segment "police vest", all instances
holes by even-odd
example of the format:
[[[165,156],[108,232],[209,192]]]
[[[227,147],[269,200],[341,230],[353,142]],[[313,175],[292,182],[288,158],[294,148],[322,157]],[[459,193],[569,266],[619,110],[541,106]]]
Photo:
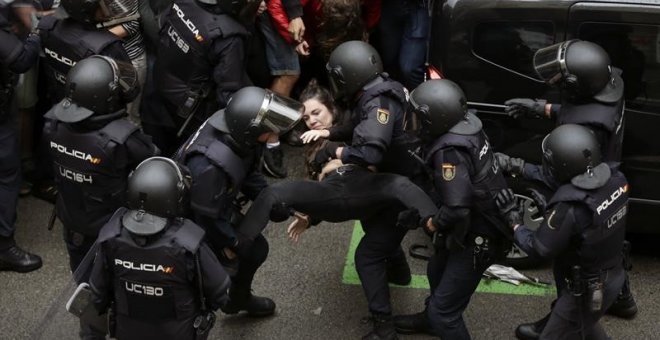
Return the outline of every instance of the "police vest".
[[[215,40],[223,37],[238,36],[248,36],[248,32],[243,26],[227,15],[210,13],[199,6],[195,0],[176,0],[164,18],[164,23],[160,31],[159,57],[156,63],[154,75],[158,89],[163,97],[183,112],[191,113],[200,101],[213,91],[215,86],[212,79],[213,69],[218,61],[212,62],[211,47]]]
[[[487,218],[489,222],[497,227],[501,227],[501,221],[496,207],[494,201],[495,195],[502,189],[507,187],[506,181],[499,168],[498,163],[494,161],[494,156],[489,143],[482,129],[473,134],[463,134],[455,133],[451,131],[439,137],[428,149],[426,157],[426,162],[428,166],[433,167],[433,157],[435,153],[443,149],[450,148],[456,148],[463,151],[469,155],[470,160],[474,167],[474,173],[470,175],[473,187],[473,196],[475,199],[473,207],[476,211]],[[453,202],[442,202],[451,206]],[[511,233],[503,233],[508,236]]]
[[[114,296],[114,310],[117,322],[117,339],[139,338],[162,339],[194,339],[193,319],[200,313],[201,307],[195,272],[194,255],[198,250],[204,234],[204,230],[188,219],[171,219],[161,235],[143,245],[138,245],[128,231],[122,227],[121,218],[127,212],[127,208],[121,208],[105,226],[98,237],[103,248],[108,269],[111,273]]]
[[[602,269],[608,269],[621,264],[621,252],[625,234],[626,217],[628,210],[628,183],[623,174],[616,169],[612,169],[612,176],[604,186],[593,190],[587,190],[581,189],[569,183],[560,187],[548,204],[548,208],[560,202],[577,203],[586,205],[592,213],[592,224],[581,230],[576,230],[577,238],[572,244],[570,254],[585,271],[594,271]]]
[[[367,119],[368,108],[371,101],[381,96],[385,96],[389,102],[389,106],[383,108],[388,110],[390,115],[389,119],[394,119],[395,121],[391,142],[378,167],[381,171],[399,174],[408,177],[421,186],[419,178],[424,172],[422,164],[413,156],[423,143],[415,134],[404,131],[404,114],[408,107],[408,103],[406,89],[399,83],[390,79],[385,75],[381,75],[379,79],[375,80],[371,85],[364,88],[356,107],[360,115],[354,115],[354,122],[356,126],[362,120]],[[355,133],[353,143],[359,143],[361,139],[366,137]],[[376,133],[379,131],[364,131],[361,133]],[[366,136],[367,138],[372,137],[378,138],[380,136]]]
[[[215,168],[208,168],[205,173],[199,175],[194,178],[192,194],[194,196],[197,187],[207,190],[224,190],[225,194],[232,196],[227,199],[230,203],[239,193],[244,179],[247,174],[252,171],[255,164],[255,157],[251,154],[247,157],[242,157],[230,148],[225,141],[226,135],[218,131],[207,122],[198,129],[198,134],[193,135],[176,159],[181,164],[186,164],[190,158],[196,155],[202,155],[215,167],[222,169],[229,177],[230,181],[230,188],[217,188],[214,180],[219,170]],[[220,197],[220,195],[204,195],[202,200],[191,196],[191,207],[196,210],[205,212],[208,216],[218,216],[221,212],[217,211],[218,206],[218,202],[210,202],[207,200],[219,200],[226,197]]]
[[[68,72],[77,62],[92,55],[100,54],[108,45],[122,40],[107,30],[98,30],[90,28],[86,28],[81,24],[71,19],[60,20],[52,16],[47,16],[40,20],[38,27],[40,34],[42,46],[45,56],[46,75],[48,80],[48,87],[53,96],[53,101],[58,102],[65,97],[64,86]]]
[[[126,119],[119,119],[109,123],[101,129],[83,132],[74,131],[69,125],[55,120],[48,121],[52,132],[48,147],[53,159],[54,174],[59,196],[56,205],[57,215],[65,227],[82,234],[94,237],[116,209],[124,204],[129,162],[125,141],[139,128]]]
[[[620,161],[623,138],[624,100],[623,98],[613,105],[610,105],[597,102],[593,102],[585,104],[572,104],[567,102],[563,102],[557,116],[557,124],[569,124],[590,125],[598,127],[606,131],[608,135],[607,140],[601,142],[601,149],[604,161]]]

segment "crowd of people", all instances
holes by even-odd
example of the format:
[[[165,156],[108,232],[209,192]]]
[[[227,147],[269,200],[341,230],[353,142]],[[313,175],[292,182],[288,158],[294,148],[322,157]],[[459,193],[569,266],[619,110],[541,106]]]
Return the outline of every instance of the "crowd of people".
[[[27,272],[41,268],[41,258],[18,247],[13,238],[18,194],[31,192],[54,203],[54,213],[63,225],[63,236],[75,281],[91,292],[95,315],[80,318],[80,338],[103,339],[109,334],[120,339],[206,339],[217,312],[263,317],[275,314],[274,299],[254,294],[252,284],[270,249],[262,232],[269,223],[289,220],[288,236],[296,241],[313,224],[359,219],[365,233],[356,250],[355,263],[374,327],[363,339],[397,339],[400,334],[423,333],[446,339],[471,338],[462,316],[486,268],[503,258],[514,242],[530,256],[553,259],[557,296],[547,317],[515,329],[519,339],[608,338],[598,321],[605,313],[631,318],[638,311],[629,287],[623,254],[628,185],[619,169],[624,105],[622,79],[601,46],[573,39],[537,50],[533,65],[541,79],[562,90],[562,104],[517,97],[504,103],[512,118],[554,118],[557,126],[542,142],[543,165],[534,165],[495,151],[460,86],[448,79],[426,79],[425,62],[430,21],[427,1],[293,0],[250,1],[193,0],[153,1],[121,0],[63,0],[53,3],[0,0],[0,270]],[[388,284],[409,285],[412,276],[401,243],[408,231],[420,228],[432,238],[434,252],[427,265],[430,293],[420,313],[393,316]],[[534,182],[543,188],[531,195],[546,218],[535,232],[523,225],[521,204],[506,182],[512,176]],[[280,181],[270,185],[263,175],[286,178],[280,140],[305,146],[306,179]],[[37,165],[28,182],[21,180],[21,159],[32,155]]]

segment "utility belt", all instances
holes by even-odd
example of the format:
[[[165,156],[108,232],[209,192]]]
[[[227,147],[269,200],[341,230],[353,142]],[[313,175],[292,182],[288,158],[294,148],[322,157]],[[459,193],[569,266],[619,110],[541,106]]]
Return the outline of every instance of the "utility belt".
[[[357,171],[373,171],[372,169],[360,165],[354,164],[345,164],[340,166],[328,173],[327,177],[335,175],[340,175],[340,176],[345,174]]]
[[[484,265],[493,263],[497,260],[503,258],[507,251],[506,242],[500,238],[495,238],[491,236],[470,232],[466,234],[463,240],[463,244],[458,244],[454,246],[448,245],[447,236],[436,231],[433,236],[433,240],[432,241],[436,252],[449,251],[459,251],[468,248],[472,248],[473,258],[473,268],[476,269]]]
[[[583,270],[581,266],[576,265],[571,268],[570,276],[566,277],[565,280],[568,291],[577,299],[578,299],[587,306],[588,310],[592,312],[597,312],[601,311],[603,302],[603,284],[607,281],[610,271],[616,268],[612,267],[606,269],[602,269],[596,272]]]
[[[206,85],[202,85],[197,91],[191,90],[186,91],[185,99],[182,104],[178,107],[176,114],[181,118],[185,119],[182,125],[177,133],[177,137],[181,137],[192,119],[198,112],[198,108],[201,102],[209,95],[211,87]],[[197,119],[203,120],[208,117],[202,117]]]

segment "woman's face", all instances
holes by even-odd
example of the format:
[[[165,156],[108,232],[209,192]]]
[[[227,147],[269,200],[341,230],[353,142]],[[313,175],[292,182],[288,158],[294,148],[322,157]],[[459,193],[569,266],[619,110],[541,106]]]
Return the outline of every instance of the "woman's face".
[[[327,129],[332,126],[333,116],[327,107],[316,99],[312,97],[312,99],[307,100],[303,103],[305,110],[303,114],[302,118],[305,122],[306,126],[311,130],[318,130]]]

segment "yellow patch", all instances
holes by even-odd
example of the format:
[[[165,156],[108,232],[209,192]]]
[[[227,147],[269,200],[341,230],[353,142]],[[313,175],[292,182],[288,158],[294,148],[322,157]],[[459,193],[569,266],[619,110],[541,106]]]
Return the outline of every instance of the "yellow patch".
[[[388,123],[390,115],[389,111],[385,109],[379,108],[377,111],[377,119],[379,123],[384,124],[384,125]]]
[[[454,179],[456,172],[456,167],[454,164],[448,163],[443,163],[442,166],[442,175],[444,180],[446,181],[450,181]]]

